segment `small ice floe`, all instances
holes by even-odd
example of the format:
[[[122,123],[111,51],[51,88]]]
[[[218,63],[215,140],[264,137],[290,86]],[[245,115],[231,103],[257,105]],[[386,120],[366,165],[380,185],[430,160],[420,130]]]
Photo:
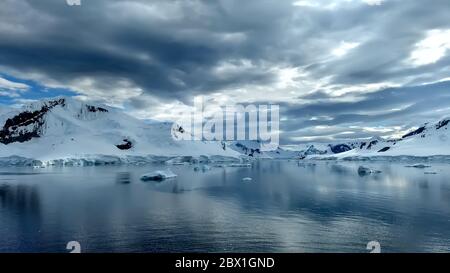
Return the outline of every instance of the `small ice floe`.
[[[177,175],[170,170],[162,171],[164,170],[159,170],[154,172],[142,175],[141,178],[142,181],[161,181],[177,177]]]
[[[247,182],[253,181],[252,180],[252,178],[248,177],[246,177],[242,179],[242,181]]]
[[[189,163],[183,162],[173,162],[169,164],[172,164],[170,165],[179,166],[186,165]]]
[[[200,167],[201,166],[196,166],[194,167],[194,171],[197,172],[201,170],[202,172],[206,172],[211,170],[212,168],[208,165],[203,165]]]
[[[228,166],[230,167],[245,167],[247,168],[252,166],[251,164],[247,163],[233,163]]]
[[[378,170],[374,170],[366,167],[360,166],[358,169],[358,174],[361,176],[372,174],[377,174],[382,172]]]
[[[413,168],[418,168],[421,169],[428,168],[432,167],[427,165],[421,164],[416,164],[412,165],[408,165],[404,167]]]
[[[211,167],[207,165],[203,165],[202,167],[202,171],[205,172],[211,170]]]

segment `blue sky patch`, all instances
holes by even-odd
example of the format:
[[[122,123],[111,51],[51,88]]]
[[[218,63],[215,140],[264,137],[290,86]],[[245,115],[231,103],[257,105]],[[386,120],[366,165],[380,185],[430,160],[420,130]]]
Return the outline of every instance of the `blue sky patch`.
[[[0,84],[0,91],[11,94],[11,96],[2,94],[0,92],[0,104],[7,105],[12,105],[17,103],[23,100],[39,100],[45,98],[49,98],[59,96],[73,96],[77,95],[77,93],[67,89],[63,88],[48,88],[34,81],[21,79],[5,74],[0,73],[0,77],[10,82],[24,84],[30,87],[28,90],[19,90],[17,91],[9,89],[4,89]],[[14,96],[12,95],[14,92]]]

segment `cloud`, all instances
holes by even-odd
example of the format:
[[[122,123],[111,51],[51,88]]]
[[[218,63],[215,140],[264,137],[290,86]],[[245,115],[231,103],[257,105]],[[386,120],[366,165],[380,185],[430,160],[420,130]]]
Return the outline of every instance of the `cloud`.
[[[440,103],[446,99],[436,83],[448,77],[450,70],[447,38],[450,25],[448,18],[448,0],[431,0],[426,6],[419,0],[404,1],[400,0],[320,0],[316,1],[270,0],[156,0],[152,1],[136,0],[121,1],[113,0],[84,1],[81,6],[68,6],[65,1],[43,0],[3,0],[0,15],[0,73],[22,79],[33,80],[46,87],[72,90],[82,98],[99,100],[125,109],[130,113],[139,117],[168,119],[176,117],[176,110],[189,107],[195,96],[204,95],[206,99],[228,103],[255,103],[265,101],[282,105],[282,112],[286,114],[283,138],[287,141],[318,125],[336,126],[335,137],[347,136],[339,133],[349,131],[338,124],[355,125],[353,137],[366,136],[371,133],[396,134],[392,131],[366,131],[366,127],[404,128],[405,120],[395,118],[413,111],[411,107],[417,107],[414,120],[423,120],[437,117],[426,110],[433,106],[444,108]],[[414,91],[414,100],[406,98],[402,90],[426,85],[427,93]],[[392,100],[388,102],[379,96],[384,95]],[[363,122],[371,122],[366,126],[359,126]]]
[[[444,57],[450,48],[450,29],[443,30],[437,29],[428,31],[425,39],[416,44],[413,52],[411,52],[410,61],[413,65],[418,66],[431,64],[436,62]]]
[[[11,81],[4,78],[0,77],[0,96],[12,97],[16,97],[20,96],[19,93],[22,92],[26,91],[30,88],[28,85],[21,83]]]
[[[359,43],[351,43],[343,41],[342,41],[340,45],[337,48],[333,49],[332,54],[337,57],[341,57],[344,56],[349,53],[349,51],[359,46],[361,44]]]
[[[282,123],[282,131],[289,132],[284,137],[299,141],[301,135],[317,141],[323,140],[323,136],[327,136],[328,141],[334,139],[341,139],[368,138],[374,136],[391,137],[401,135],[411,128],[427,122],[433,122],[445,117],[450,117],[450,81],[433,84],[410,87],[391,88],[383,89],[375,92],[354,94],[354,101],[341,101],[337,98],[328,96],[322,93],[320,97],[303,97],[310,102],[299,104],[290,104],[280,108],[287,110],[282,114],[289,121]],[[350,131],[354,133],[348,134],[341,134]],[[328,129],[324,135],[323,128]],[[427,97],[423,94],[432,94]]]

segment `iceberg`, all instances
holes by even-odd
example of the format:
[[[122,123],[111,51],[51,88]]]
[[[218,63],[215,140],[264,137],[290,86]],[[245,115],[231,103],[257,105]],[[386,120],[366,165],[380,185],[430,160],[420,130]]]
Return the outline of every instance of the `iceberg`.
[[[416,164],[412,165],[409,165],[404,167],[413,168],[418,168],[421,169],[428,168],[432,167],[427,165],[421,164]]]
[[[381,173],[381,171],[377,170],[373,170],[369,168],[361,166],[358,169],[358,174],[361,176],[365,176],[365,175]]]
[[[202,172],[206,172],[211,170],[212,168],[211,166],[207,165],[203,165],[199,166],[196,166],[194,167],[194,171],[197,172],[201,170]]]
[[[248,168],[252,166],[250,163],[234,163],[227,166],[232,167],[244,167]]]
[[[178,176],[170,170],[159,170],[154,172],[142,175],[141,178],[142,181],[162,181],[168,179],[175,178]]]

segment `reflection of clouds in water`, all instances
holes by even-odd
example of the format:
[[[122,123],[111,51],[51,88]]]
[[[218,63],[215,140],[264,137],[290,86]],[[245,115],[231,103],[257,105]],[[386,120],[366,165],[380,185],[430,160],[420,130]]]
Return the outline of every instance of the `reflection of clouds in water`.
[[[419,181],[418,180],[418,184],[419,188],[424,189],[429,189],[429,183],[428,181],[424,179],[425,180]]]
[[[440,186],[440,195],[442,200],[449,203],[450,205],[450,185],[446,184],[447,183],[442,183]],[[450,211],[450,206],[449,208],[449,213]]]
[[[39,205],[46,227],[55,230],[47,230],[45,240],[54,240],[65,230],[84,239],[89,238],[92,249],[126,251],[262,251],[357,251],[366,252],[365,247],[370,240],[380,241],[384,250],[407,250],[442,249],[449,235],[449,224],[446,217],[450,211],[450,183],[446,179],[450,171],[449,165],[443,166],[438,175],[428,176],[421,171],[403,167],[393,163],[378,163],[364,162],[364,166],[383,171],[376,176],[359,177],[357,171],[361,163],[351,162],[316,162],[314,166],[299,166],[297,161],[256,161],[251,168],[214,168],[207,172],[195,172],[193,165],[171,167],[179,177],[159,183],[139,183],[140,174],[166,167],[167,166],[80,168],[67,169],[66,181],[61,181],[61,176],[33,177],[44,200]],[[0,188],[0,200],[14,200],[10,204],[20,203],[18,185],[8,185],[14,189]],[[117,186],[116,182],[128,180],[134,183]],[[241,181],[243,177],[253,177],[251,183]],[[28,186],[25,196],[29,196],[33,186]],[[47,224],[57,221],[58,225],[53,227]],[[10,209],[21,207],[17,205],[8,205]],[[0,220],[9,218],[3,213]],[[435,238],[444,239],[437,244]]]
[[[332,164],[334,165],[331,165],[330,171],[337,174],[342,175],[346,175],[351,174],[351,169],[343,165],[336,164]]]

